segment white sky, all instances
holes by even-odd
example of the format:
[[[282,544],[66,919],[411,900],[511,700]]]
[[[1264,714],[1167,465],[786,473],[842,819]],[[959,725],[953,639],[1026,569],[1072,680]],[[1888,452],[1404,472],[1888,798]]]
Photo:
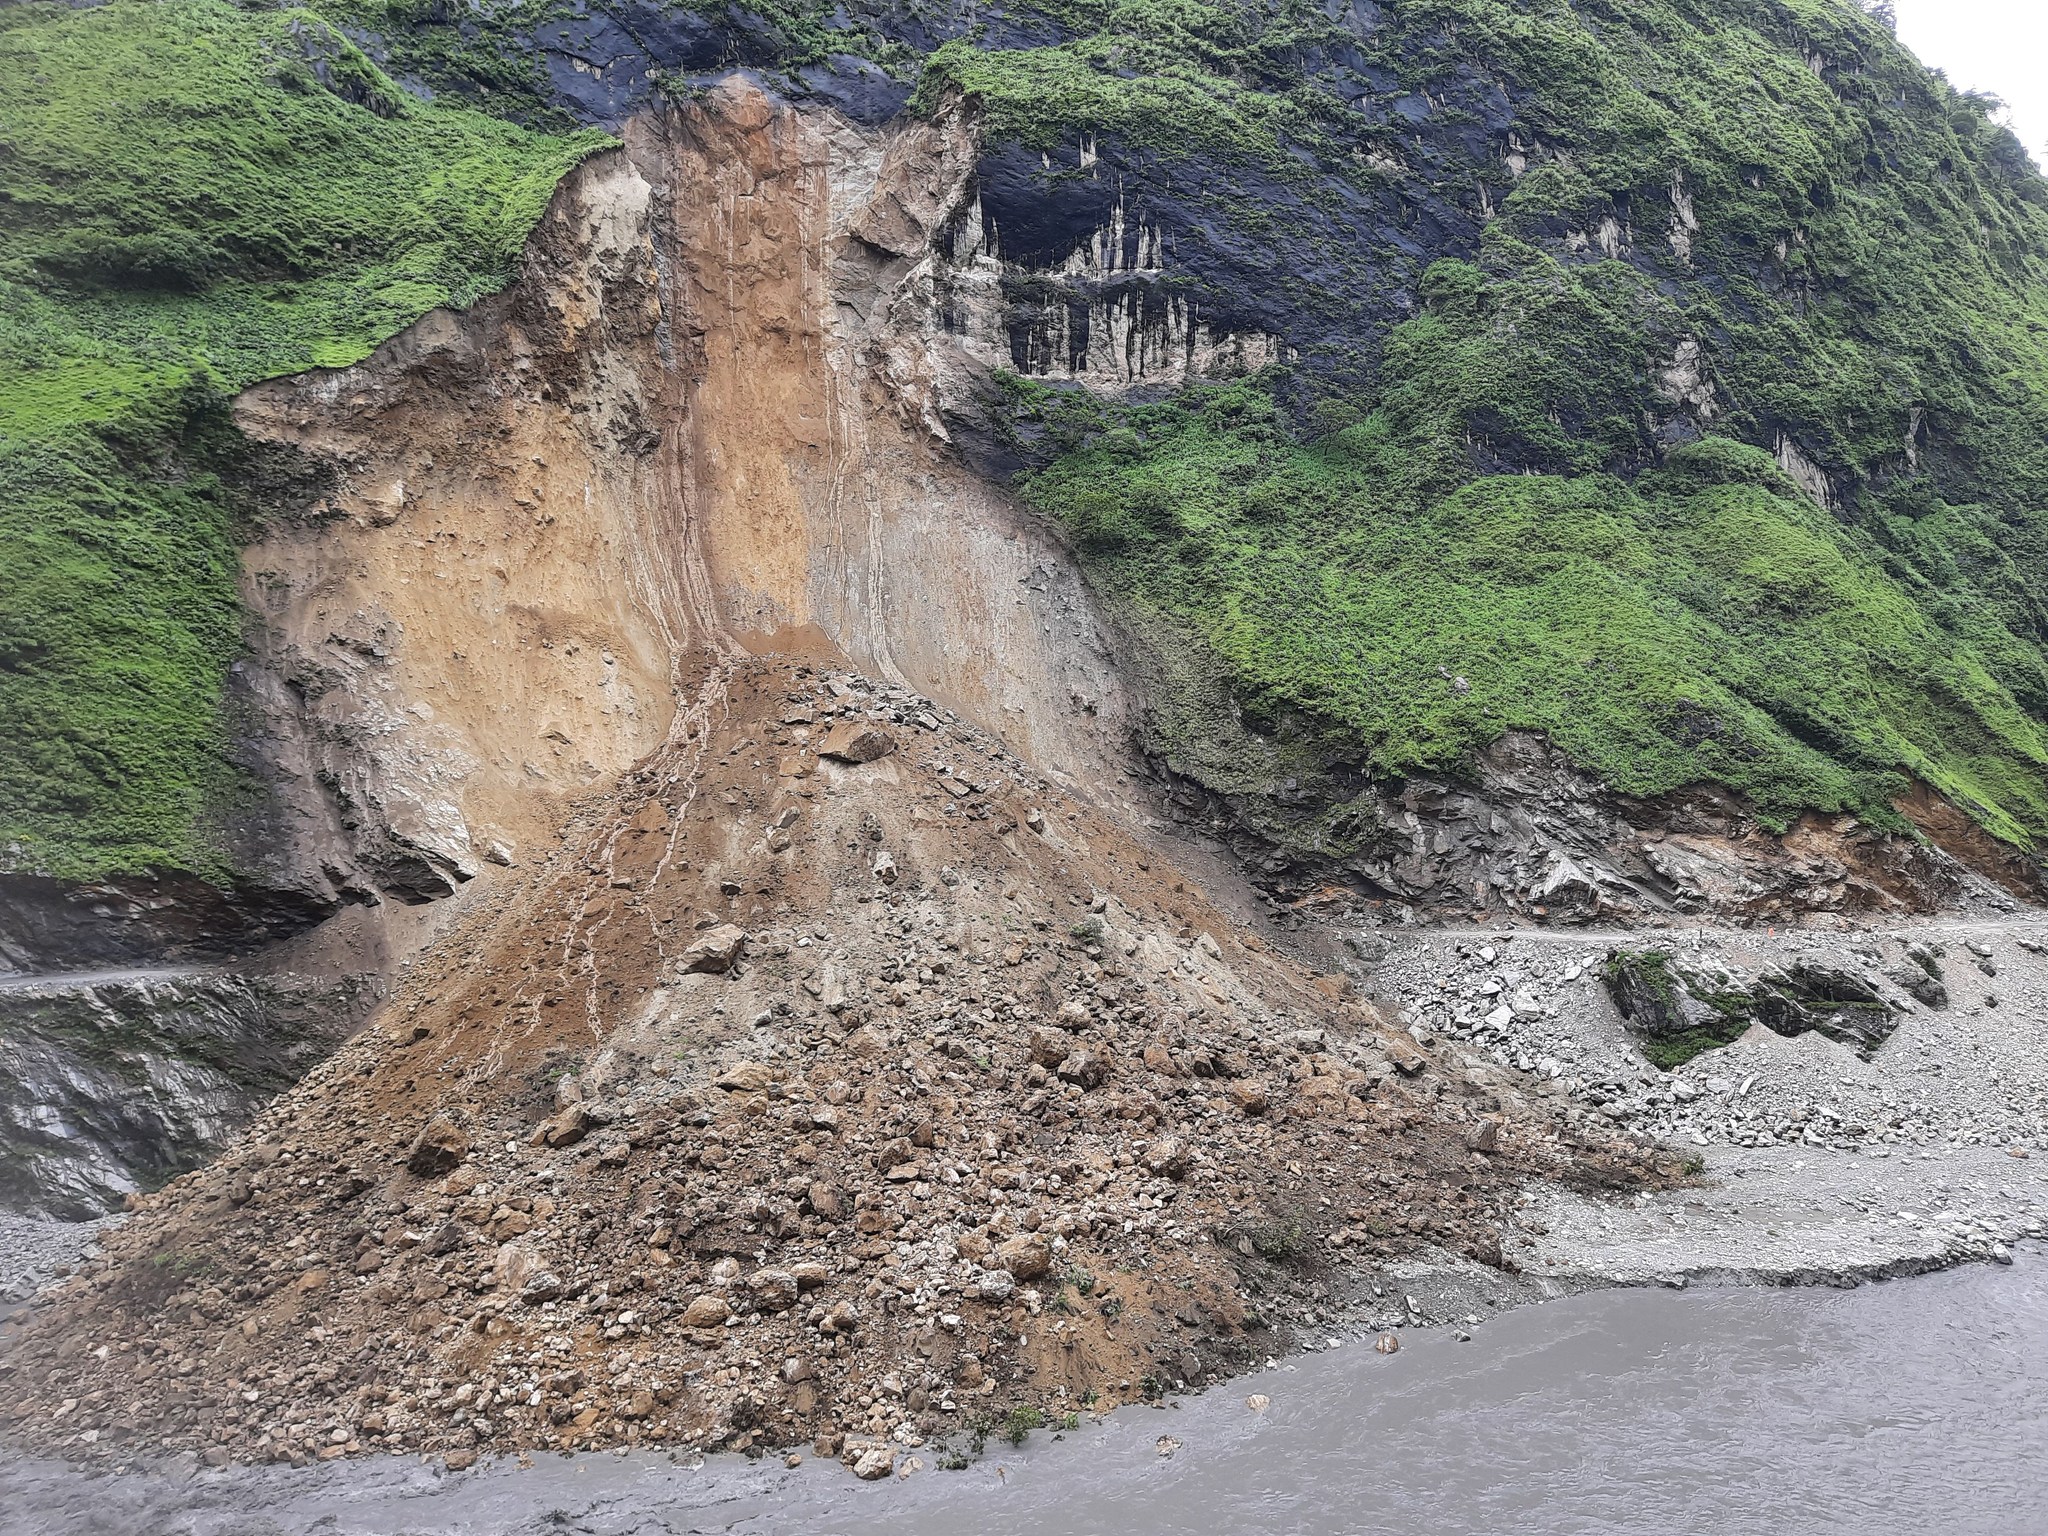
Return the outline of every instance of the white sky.
[[[2008,105],[2007,123],[2035,157],[2037,164],[2048,165],[2048,5],[2042,0],[1895,0],[1899,36],[1926,64],[1942,70],[1958,89],[1985,91],[2002,98]]]

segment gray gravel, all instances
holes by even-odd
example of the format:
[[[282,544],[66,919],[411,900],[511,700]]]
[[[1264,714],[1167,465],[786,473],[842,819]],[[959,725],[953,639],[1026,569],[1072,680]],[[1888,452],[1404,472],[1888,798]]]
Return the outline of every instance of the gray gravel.
[[[2048,1234],[2048,1159],[2016,1160],[2000,1149],[1963,1146],[1883,1158],[1825,1148],[1717,1148],[1707,1154],[1703,1187],[1642,1196],[1619,1205],[1563,1194],[1534,1196],[1525,1207],[1524,1230],[1535,1245],[1515,1250],[1530,1277],[1578,1278],[1628,1284],[1703,1280],[1769,1284],[1840,1283],[1918,1273],[1973,1260],[2009,1260],[2014,1243]]]
[[[2048,918],[2022,920],[1964,921],[1848,931],[1688,929],[1626,933],[1474,932],[1393,935],[1366,983],[1423,1040],[1535,1074],[1583,1120],[1607,1122],[1694,1153],[1703,1163],[1701,1187],[1612,1203],[1555,1192],[1529,1194],[1509,1249],[1536,1286],[1724,1280],[1845,1283],[1995,1257],[2048,1228]],[[1787,1039],[1760,1027],[1668,1074],[1641,1057],[1600,976],[1610,949],[1669,948],[1687,966],[1753,972],[1802,960],[1877,970],[1899,967],[1909,944],[1941,948],[1951,1003],[1935,1009],[1897,994],[1903,1021],[1869,1059],[1816,1033]]]
[[[1673,1145],[1922,1149],[1938,1145],[2048,1148],[2048,956],[2026,946],[2048,947],[2048,918],[2022,921],[1951,923],[1847,932],[1689,929],[1618,934],[1539,932],[1416,935],[1395,939],[1368,983],[1424,1038],[1450,1040],[1479,1058],[1537,1073],[1590,1112]],[[1667,1075],[1640,1056],[1600,979],[1600,965],[1612,948],[1669,948],[1689,965],[1721,965],[1740,972],[1805,960],[1851,966],[1898,968],[1910,943],[1943,948],[1951,1005],[1937,1010],[1898,994],[1904,1020],[1871,1060],[1816,1033],[1785,1039],[1761,1027]]]
[[[0,1213],[0,1313],[26,1300],[44,1284],[95,1253],[100,1232],[119,1218],[111,1217],[91,1223],[65,1223],[38,1218]]]

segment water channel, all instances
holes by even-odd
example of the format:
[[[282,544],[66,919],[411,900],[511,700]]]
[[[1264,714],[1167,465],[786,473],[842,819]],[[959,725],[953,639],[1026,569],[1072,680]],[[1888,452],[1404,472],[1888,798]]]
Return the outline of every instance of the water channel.
[[[2008,1268],[1984,1266],[1848,1291],[1715,1288],[1601,1291],[1507,1314],[1460,1343],[1447,1331],[1410,1333],[1391,1357],[1361,1342],[1303,1357],[1164,1409],[1127,1409],[1058,1438],[1042,1431],[1020,1450],[998,1441],[966,1472],[925,1469],[903,1480],[864,1486],[833,1465],[603,1455],[499,1462],[459,1475],[413,1461],[93,1477],[45,1461],[0,1463],[0,1536],[674,1536],[699,1532],[773,1536],[1431,1536],[1921,1536],[2040,1536],[2048,1531],[2048,1252],[2034,1247]]]

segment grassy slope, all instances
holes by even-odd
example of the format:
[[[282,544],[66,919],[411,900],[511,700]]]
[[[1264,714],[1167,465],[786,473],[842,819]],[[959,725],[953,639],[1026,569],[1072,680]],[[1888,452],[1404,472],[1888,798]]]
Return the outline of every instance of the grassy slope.
[[[239,442],[222,417],[223,394],[269,376],[352,363],[435,305],[467,303],[502,283],[559,176],[604,139],[539,136],[470,111],[406,99],[339,34],[310,11],[243,12],[218,0],[127,1],[81,12],[35,5],[0,11],[0,551],[0,866],[81,878],[160,865],[221,873],[207,834],[208,812],[230,788],[218,711],[225,672],[240,642],[236,568]]]
[[[1393,333],[1361,425],[1305,446],[1256,391],[1241,388],[1146,411],[1035,475],[1030,494],[1081,532],[1109,582],[1211,641],[1255,709],[1305,708],[1339,725],[1382,772],[1449,765],[1509,726],[1540,727],[1619,787],[1646,793],[1713,778],[1744,790],[1781,821],[1807,806],[1883,815],[1907,776],[1925,777],[2010,841],[2037,846],[2048,828],[2048,193],[2014,143],[1843,0],[1409,0],[1391,7],[1367,50],[1410,92],[1478,63],[1512,88],[1531,170],[1477,166],[1500,212],[1476,261],[1438,263],[1423,283],[1424,313]],[[1132,0],[1064,46],[999,55],[956,45],[935,61],[948,80],[982,93],[1000,130],[1035,144],[1103,130],[1160,148],[1271,156],[1355,174],[1328,154],[1334,110],[1289,125],[1266,111],[1244,11],[1198,0]],[[1701,342],[1718,407],[1711,440],[1660,465],[1653,376],[1686,338]],[[1835,476],[1840,515],[1825,515],[1739,440],[1771,448],[1784,433]],[[1565,237],[1619,213],[1637,246],[1623,261],[1572,248]],[[1665,247],[1676,177],[1699,224],[1688,264]],[[1903,451],[1915,409],[1924,417],[1916,469]],[[1021,389],[1024,415],[1058,405]],[[1356,142],[1401,152],[1378,127]]]

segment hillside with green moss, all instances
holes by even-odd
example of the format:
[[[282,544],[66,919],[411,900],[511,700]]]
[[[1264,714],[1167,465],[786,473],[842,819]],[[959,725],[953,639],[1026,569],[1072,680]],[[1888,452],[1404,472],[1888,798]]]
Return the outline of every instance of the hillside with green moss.
[[[1025,386],[999,399],[1033,501],[1070,524],[1105,584],[1211,647],[1255,720],[1298,711],[1328,724],[1325,745],[1385,775],[1452,769],[1508,728],[1539,729],[1619,790],[1650,796],[1701,780],[1738,788],[1779,825],[1809,807],[1885,821],[1910,781],[1929,782],[2005,840],[2034,848],[2048,830],[2048,192],[2012,137],[1911,59],[1880,24],[1839,0],[1429,0],[1378,6],[1340,64],[1321,12],[1248,17],[1232,7],[1121,7],[1088,38],[1016,52],[955,45],[936,64],[990,101],[991,121],[1041,153],[1097,129],[1135,147],[1148,204],[1175,164],[1215,163],[1195,179],[1223,223],[1251,226],[1271,258],[1263,282],[1226,235],[1184,241],[1182,258],[1215,307],[1296,341],[1295,366],[1248,385],[1110,414]],[[1307,51],[1332,62],[1303,79],[1288,68]],[[1312,110],[1275,108],[1288,81]],[[1400,234],[1436,223],[1435,248]]]
[[[245,11],[217,0],[129,1],[86,10],[31,4],[0,9],[0,744],[0,867],[80,879],[159,866],[225,875],[210,826],[239,792],[226,756],[221,684],[242,640],[235,561],[265,480],[223,412],[229,393],[266,377],[355,362],[433,306],[466,303],[502,284],[560,175],[606,138],[538,135],[463,106],[426,103],[400,90],[342,33],[308,9]]]
[[[1620,792],[1651,797],[1700,781],[1738,789],[1771,825],[1815,808],[1900,826],[1891,802],[1924,781],[2019,849],[2048,838],[2048,188],[1987,107],[1925,71],[1856,0],[1005,0],[792,0],[752,7],[681,0],[322,0],[303,8],[208,0],[128,0],[87,10],[31,5],[0,11],[0,521],[0,846],[7,866],[77,878],[156,865],[221,872],[208,828],[232,798],[219,685],[239,641],[234,552],[275,471],[224,425],[223,396],[257,378],[356,359],[418,314],[498,285],[557,178],[627,116],[684,101],[736,67],[802,105],[873,124],[966,98],[984,135],[975,202],[999,240],[1015,373],[993,381],[961,440],[1072,534],[1096,582],[1128,613],[1207,658],[1250,727],[1308,736],[1318,757],[1384,780],[1460,769],[1503,731],[1538,730]],[[1255,378],[1116,397],[1036,376],[1047,319],[1104,301],[1278,340],[1288,362]],[[1075,279],[1068,258],[1113,223],[1164,253],[1160,268]],[[1162,747],[1205,727],[1200,710],[1168,693],[1154,701]],[[1251,773],[1209,784],[1231,796],[1268,793]]]

